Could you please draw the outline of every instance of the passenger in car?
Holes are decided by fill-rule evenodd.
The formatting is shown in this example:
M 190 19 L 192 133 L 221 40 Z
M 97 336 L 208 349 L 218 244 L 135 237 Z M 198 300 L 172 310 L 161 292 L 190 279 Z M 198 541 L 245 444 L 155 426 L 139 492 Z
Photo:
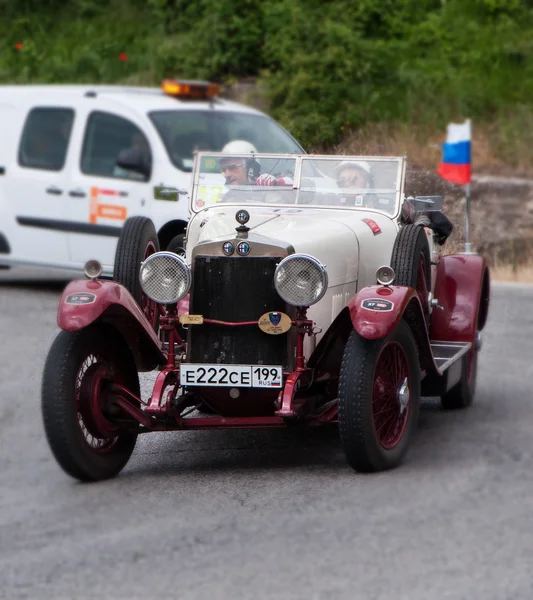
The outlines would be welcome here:
M 371 169 L 367 162 L 360 161 L 342 161 L 336 170 L 337 182 L 338 187 L 344 189 L 362 189 L 374 187 L 373 177 Z
M 371 208 L 386 208 L 378 205 L 382 202 L 388 205 L 389 199 L 380 200 L 375 193 L 369 192 L 375 185 L 372 170 L 368 162 L 364 161 L 342 161 L 336 169 L 337 186 L 342 190 L 343 194 L 340 198 L 340 204 Z

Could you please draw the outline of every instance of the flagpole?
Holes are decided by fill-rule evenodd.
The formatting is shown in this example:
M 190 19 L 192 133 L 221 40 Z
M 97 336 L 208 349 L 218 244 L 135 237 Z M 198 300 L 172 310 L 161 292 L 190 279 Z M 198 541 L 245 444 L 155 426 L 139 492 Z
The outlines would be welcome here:
M 470 221 L 471 223 L 470 214 L 471 187 L 471 184 L 469 183 L 465 185 L 466 201 L 466 218 L 465 241 L 465 253 L 472 253 L 471 247 L 470 236 Z

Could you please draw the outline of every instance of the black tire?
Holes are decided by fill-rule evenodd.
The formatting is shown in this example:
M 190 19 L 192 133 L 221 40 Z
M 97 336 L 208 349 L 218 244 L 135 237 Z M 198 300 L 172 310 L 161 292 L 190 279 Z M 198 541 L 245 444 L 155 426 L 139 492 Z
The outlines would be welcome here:
M 183 233 L 175 236 L 169 243 L 167 247 L 167 251 L 175 253 L 185 258 L 185 234 Z
M 159 316 L 157 305 L 143 294 L 139 277 L 140 263 L 150 254 L 160 250 L 158 237 L 153 222 L 146 217 L 136 216 L 126 220 L 121 232 L 116 249 L 113 275 L 113 279 L 124 286 L 132 295 L 156 330 Z
M 416 344 L 408 324 L 403 319 L 388 337 L 376 340 L 368 340 L 360 336 L 355 330 L 351 333 L 345 348 L 341 365 L 339 385 L 339 411 L 338 415 L 340 439 L 349 464 L 358 472 L 375 472 L 393 468 L 400 464 L 406 453 L 417 423 L 420 403 L 420 372 Z M 386 374 L 391 356 L 398 357 L 394 370 L 397 382 L 393 382 L 387 393 L 382 393 L 391 380 Z M 406 407 L 402 408 L 399 395 L 405 375 L 408 385 L 409 397 Z M 396 431 L 389 429 L 382 434 L 376 428 L 376 419 L 384 420 L 383 414 L 389 414 L 393 410 L 392 417 L 380 425 L 381 431 L 389 421 Z M 376 406 L 378 412 L 374 415 L 374 405 L 381 401 L 381 406 Z M 374 399 L 375 387 L 382 392 Z
M 463 356 L 462 363 L 461 379 L 457 384 L 441 396 L 441 406 L 446 410 L 453 410 L 464 409 L 470 406 L 473 402 L 475 396 L 477 376 L 478 351 L 474 348 L 472 352 Z
M 106 420 L 117 434 L 114 438 L 99 437 L 95 430 L 94 415 L 84 398 L 88 398 L 80 390 L 86 390 L 91 383 L 89 373 L 94 373 L 93 369 L 104 362 L 112 371 L 113 381 L 118 381 L 139 397 L 139 379 L 134 361 L 129 349 L 114 330 L 100 325 L 93 325 L 76 332 L 61 331 L 50 348 L 44 368 L 41 391 L 41 404 L 45 433 L 53 455 L 63 470 L 72 477 L 84 481 L 95 481 L 110 478 L 118 474 L 128 462 L 136 443 L 137 433 L 131 431 L 137 424 L 117 407 L 107 406 L 103 408 Z M 95 362 L 82 371 L 90 356 L 95 356 Z M 101 392 L 102 400 L 106 399 L 105 392 Z M 122 423 L 119 427 L 117 419 Z
M 427 324 L 429 324 L 429 306 L 428 297 L 431 290 L 431 261 L 429 245 L 424 229 L 419 225 L 408 224 L 401 228 L 396 238 L 393 248 L 391 259 L 391 266 L 394 270 L 396 275 L 394 285 L 414 287 L 418 292 Z M 425 284 L 419 279 L 419 265 L 425 276 Z M 424 264 L 420 266 L 422 259 Z

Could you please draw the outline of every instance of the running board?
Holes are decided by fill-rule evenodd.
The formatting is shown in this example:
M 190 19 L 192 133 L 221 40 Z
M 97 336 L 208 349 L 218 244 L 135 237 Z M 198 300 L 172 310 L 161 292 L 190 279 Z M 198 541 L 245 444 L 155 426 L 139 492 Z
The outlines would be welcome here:
M 470 342 L 455 342 L 433 341 L 430 344 L 434 360 L 440 375 L 450 368 L 450 366 L 460 359 L 465 354 L 469 351 L 472 345 Z

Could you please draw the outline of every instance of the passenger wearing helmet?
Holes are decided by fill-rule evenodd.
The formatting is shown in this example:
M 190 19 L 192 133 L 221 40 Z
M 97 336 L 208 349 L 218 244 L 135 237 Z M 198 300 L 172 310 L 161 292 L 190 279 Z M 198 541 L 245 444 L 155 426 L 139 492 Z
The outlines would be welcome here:
M 226 180 L 226 185 L 244 185 L 249 184 L 263 186 L 274 186 L 278 185 L 285 186 L 293 185 L 293 180 L 289 177 L 277 178 L 269 174 L 260 174 L 261 164 L 254 156 L 257 152 L 256 148 L 249 142 L 242 140 L 235 140 L 225 145 L 221 152 L 231 154 L 237 154 L 237 156 L 220 159 L 220 169 Z M 251 154 L 250 158 L 246 157 Z
M 344 161 L 336 168 L 337 184 L 341 189 L 358 189 L 360 190 L 373 187 L 373 179 L 371 170 L 369 165 L 367 162 L 359 161 Z
M 336 168 L 337 186 L 346 193 L 341 199 L 342 204 L 352 204 L 355 206 L 367 206 L 372 207 L 376 199 L 375 194 L 369 194 L 365 191 L 374 187 L 373 176 L 370 165 L 365 161 L 344 161 Z

